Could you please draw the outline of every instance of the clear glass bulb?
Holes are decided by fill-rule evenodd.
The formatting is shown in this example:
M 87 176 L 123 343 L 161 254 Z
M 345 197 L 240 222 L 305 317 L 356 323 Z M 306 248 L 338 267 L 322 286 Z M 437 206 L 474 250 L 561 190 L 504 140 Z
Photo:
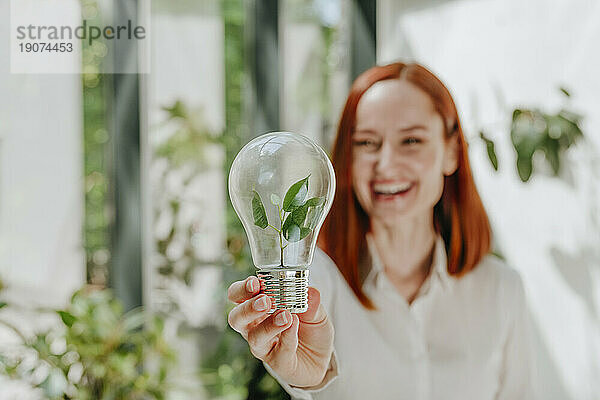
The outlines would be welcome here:
M 229 175 L 229 193 L 234 209 L 241 220 L 247 234 L 254 264 L 258 268 L 257 275 L 261 281 L 261 290 L 273 298 L 274 309 L 287 309 L 298 314 L 307 310 L 308 268 L 312 261 L 319 231 L 333 201 L 336 181 L 332 164 L 323 149 L 305 136 L 288 132 L 273 132 L 255 138 L 242 148 L 233 162 Z

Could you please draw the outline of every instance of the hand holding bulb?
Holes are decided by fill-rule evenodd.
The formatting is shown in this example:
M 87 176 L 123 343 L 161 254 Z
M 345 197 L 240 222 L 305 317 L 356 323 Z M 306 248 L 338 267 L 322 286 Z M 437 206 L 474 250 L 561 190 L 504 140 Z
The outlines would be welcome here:
M 251 276 L 245 280 L 235 282 L 228 288 L 228 299 L 237 304 L 229 314 L 228 320 L 231 327 L 238 332 L 248 341 L 252 354 L 269 365 L 280 377 L 293 386 L 302 387 L 314 386 L 321 382 L 327 370 L 333 350 L 334 329 L 320 300 L 320 292 L 311 286 L 308 290 L 308 309 L 305 313 L 293 314 L 286 310 L 280 310 L 272 314 L 267 312 L 271 307 L 271 299 L 267 295 L 259 293 L 259 282 L 257 277 Z
M 300 387 L 314 386 L 320 383 L 325 375 L 333 350 L 334 329 L 321 303 L 318 289 L 308 287 L 308 277 L 319 230 L 332 203 L 335 190 L 335 175 L 331 163 L 323 150 L 306 137 L 286 132 L 277 132 L 263 135 L 254 139 L 241 150 L 232 164 L 229 179 L 229 191 L 232 203 L 246 231 L 258 277 L 252 276 L 243 281 L 234 282 L 229 288 L 227 297 L 238 305 L 229 314 L 228 323 L 247 340 L 253 355 L 267 363 L 282 378 L 292 385 Z

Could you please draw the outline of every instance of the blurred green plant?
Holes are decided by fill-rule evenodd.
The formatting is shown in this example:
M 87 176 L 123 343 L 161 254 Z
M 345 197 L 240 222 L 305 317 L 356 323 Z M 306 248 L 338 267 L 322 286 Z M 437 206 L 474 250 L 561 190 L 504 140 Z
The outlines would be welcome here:
M 161 109 L 168 114 L 165 122 L 177 123 L 176 128 L 174 133 L 170 135 L 167 140 L 156 148 L 154 152 L 156 158 L 166 158 L 172 167 L 179 167 L 187 163 L 193 163 L 195 167 L 199 170 L 206 168 L 205 150 L 208 144 L 222 144 L 221 136 L 214 133 L 207 129 L 206 125 L 202 118 L 201 110 L 190 110 L 181 100 L 177 100 L 170 106 L 166 106 Z
M 157 317 L 149 318 L 140 308 L 124 314 L 122 304 L 115 299 L 110 291 L 90 291 L 80 290 L 72 296 L 69 306 L 64 310 L 53 310 L 59 318 L 59 327 L 29 337 L 9 322 L 0 319 L 0 325 L 12 330 L 21 340 L 21 349 L 11 349 L 10 354 L 0 354 L 0 373 L 28 382 L 35 388 L 40 388 L 48 399 L 106 400 L 111 399 L 164 399 L 169 386 L 167 371 L 174 360 L 173 353 L 163 338 L 163 321 Z M 12 307 L 4 303 L 4 307 Z
M 555 114 L 547 114 L 537 109 L 529 110 L 515 109 L 512 116 L 511 139 L 513 145 L 517 153 L 517 159 L 516 164 L 520 179 L 525 183 L 529 180 L 533 171 L 533 158 L 536 151 L 545 154 L 545 159 L 551 167 L 554 176 L 558 176 L 561 170 L 561 159 L 565 151 L 584 136 L 579 126 L 582 116 L 563 110 Z
M 201 266 L 220 264 L 222 260 L 202 260 L 197 257 L 192 244 L 193 238 L 197 231 L 197 227 L 194 221 L 188 221 L 185 227 L 176 227 L 175 221 L 178 221 L 183 199 L 180 193 L 170 194 L 165 191 L 170 174 L 180 172 L 182 177 L 182 186 L 187 187 L 196 176 L 209 168 L 210 164 L 208 146 L 213 145 L 219 145 L 223 142 L 221 137 L 208 130 L 201 116 L 201 110 L 191 110 L 179 99 L 172 104 L 161 109 L 168 114 L 164 123 L 174 127 L 174 132 L 162 143 L 154 149 L 154 161 L 166 160 L 166 167 L 158 178 L 158 182 L 152 182 L 159 187 L 159 198 L 155 199 L 155 219 L 159 220 L 161 213 L 165 212 L 164 207 L 168 207 L 171 218 L 170 230 L 166 235 L 156 239 L 156 249 L 159 255 L 157 268 L 160 275 L 169 279 L 173 278 L 183 281 L 186 285 L 190 285 L 193 271 Z M 183 241 L 183 254 L 175 261 L 168 256 L 168 249 L 176 241 Z M 185 230 L 184 234 L 178 233 L 177 228 Z
M 106 97 L 107 83 L 111 79 L 110 75 L 100 73 L 102 63 L 106 54 L 106 46 L 102 40 L 96 40 L 91 47 L 87 40 L 82 40 L 82 64 L 83 112 L 84 181 L 85 195 L 84 240 L 86 259 L 87 281 L 100 286 L 105 286 L 108 278 L 108 268 L 110 261 L 110 237 L 109 233 L 110 209 L 108 201 L 109 191 L 109 167 L 110 161 L 108 147 L 110 137 L 108 125 Z M 81 0 L 82 15 L 89 25 L 102 26 L 102 15 L 96 0 Z
M 583 138 L 583 133 L 579 125 L 582 119 L 580 115 L 564 109 L 554 114 L 547 113 L 538 109 L 528 109 L 518 108 L 513 110 L 510 134 L 512 144 L 517 156 L 516 167 L 518 174 L 522 182 L 528 182 L 534 172 L 535 155 L 542 153 L 554 176 L 559 176 L 563 162 L 561 160 L 565 152 L 580 139 Z M 498 171 L 498 159 L 496 154 L 494 142 L 481 130 L 480 137 L 485 142 L 488 158 L 494 169 Z M 570 94 L 566 89 L 560 88 L 561 93 L 569 98 Z

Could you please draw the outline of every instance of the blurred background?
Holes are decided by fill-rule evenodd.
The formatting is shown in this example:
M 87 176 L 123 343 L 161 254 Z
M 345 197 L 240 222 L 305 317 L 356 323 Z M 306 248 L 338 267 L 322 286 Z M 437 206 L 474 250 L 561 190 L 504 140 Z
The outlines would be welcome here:
M 194 0 L 154 0 L 149 3 L 124 0 L 80 0 L 82 21 L 93 23 L 149 17 L 151 39 L 146 47 L 134 43 L 110 59 L 102 41 L 82 45 L 81 74 L 11 74 L 8 54 L 9 2 L 0 2 L 0 228 L 0 399 L 53 398 L 284 399 L 289 398 L 251 355 L 244 340 L 227 326 L 226 287 L 254 272 L 243 229 L 231 207 L 226 190 L 226 177 L 234 156 L 248 140 L 271 129 L 304 133 L 329 150 L 349 85 L 358 74 L 376 63 L 415 60 L 427 66 L 446 83 L 457 103 L 469 145 L 473 174 L 494 228 L 494 250 L 523 276 L 535 331 L 541 399 L 600 399 L 600 82 L 600 2 L 591 0 L 404 0 Z M 102 63 L 137 63 L 151 71 L 146 74 L 102 74 Z

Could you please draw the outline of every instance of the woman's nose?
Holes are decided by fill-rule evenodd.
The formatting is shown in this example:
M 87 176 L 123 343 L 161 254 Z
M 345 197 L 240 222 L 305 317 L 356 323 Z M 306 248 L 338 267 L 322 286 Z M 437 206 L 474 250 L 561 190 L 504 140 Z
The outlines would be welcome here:
M 386 142 L 384 142 L 381 147 L 377 155 L 378 157 L 376 167 L 378 171 L 385 171 L 392 167 L 397 160 L 397 156 L 395 153 L 393 146 Z

